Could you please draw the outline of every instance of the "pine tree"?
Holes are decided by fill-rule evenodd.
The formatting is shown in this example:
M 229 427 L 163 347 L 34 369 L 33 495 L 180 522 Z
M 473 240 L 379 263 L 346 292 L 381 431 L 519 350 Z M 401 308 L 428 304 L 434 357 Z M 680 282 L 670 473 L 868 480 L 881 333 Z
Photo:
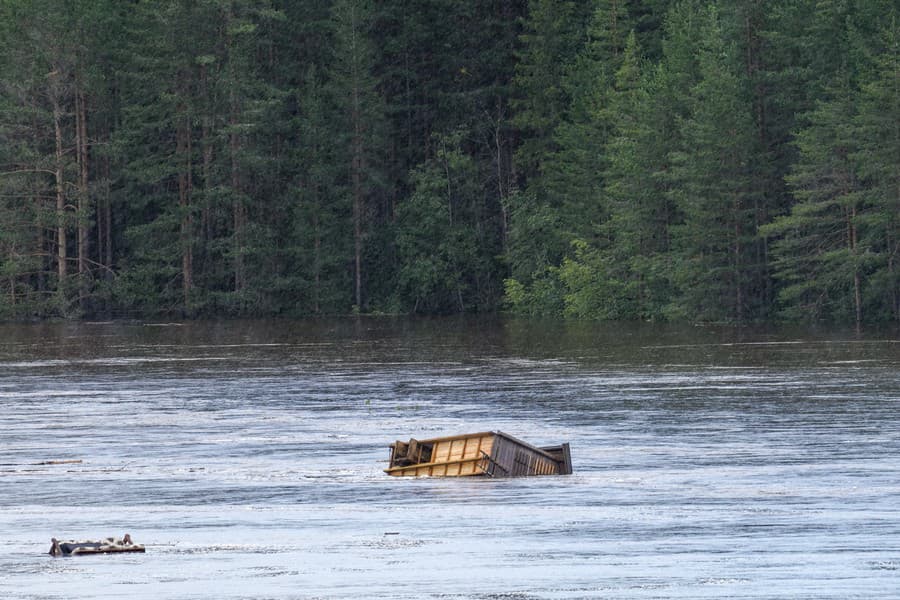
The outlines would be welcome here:
M 885 14 L 885 24 L 874 41 L 872 67 L 862 83 L 858 113 L 853 124 L 856 131 L 857 147 L 851 158 L 859 165 L 858 174 L 864 189 L 863 202 L 871 208 L 870 213 L 860 218 L 859 242 L 871 256 L 866 262 L 870 271 L 864 302 L 875 319 L 900 321 L 900 214 L 900 10 Z
M 397 244 L 400 263 L 399 282 L 402 302 L 414 312 L 448 313 L 465 311 L 477 305 L 479 282 L 490 272 L 490 265 L 484 265 L 478 232 L 480 228 L 478 210 L 483 192 L 475 161 L 460 148 L 462 136 L 458 133 L 438 139 L 436 157 L 427 162 L 413 174 L 414 191 L 410 198 L 398 207 L 398 225 Z
M 508 196 L 507 207 L 510 222 L 506 255 L 512 276 L 505 282 L 507 302 L 514 310 L 536 314 L 558 314 L 562 308 L 562 288 L 557 276 L 557 268 L 568 251 L 571 236 L 565 231 L 574 219 L 564 217 L 556 184 L 561 178 L 570 181 L 577 178 L 563 173 L 571 166 L 558 163 L 559 139 L 570 145 L 566 159 L 582 150 L 578 145 L 590 141 L 577 126 L 569 127 L 564 124 L 572 102 L 568 93 L 586 82 L 573 80 L 569 86 L 564 85 L 565 76 L 575 62 L 585 43 L 586 23 L 594 8 L 590 4 L 578 5 L 567 0 L 530 0 L 520 41 L 521 49 L 513 83 L 516 91 L 512 104 L 515 111 L 513 121 L 520 133 L 522 141 L 515 155 L 515 167 L 524 186 Z M 584 91 L 585 105 L 591 101 L 598 81 L 590 81 Z M 581 74 L 576 70 L 571 77 L 590 78 L 593 74 Z M 588 115 L 584 115 L 593 125 L 593 118 Z M 570 203 L 576 199 L 569 193 Z
M 353 246 L 353 292 L 354 306 L 361 311 L 364 307 L 364 271 L 365 243 L 370 227 L 370 211 L 378 196 L 384 193 L 385 183 L 379 160 L 384 156 L 385 109 L 374 70 L 376 62 L 375 50 L 370 37 L 373 20 L 373 8 L 369 0 L 338 0 L 334 5 L 332 14 L 335 39 L 334 53 L 330 71 L 331 83 L 334 87 L 333 96 L 339 104 L 341 117 L 336 133 L 341 144 L 337 160 L 345 165 L 347 174 L 345 195 L 351 205 Z
M 319 69 L 308 67 L 297 104 L 300 110 L 295 118 L 297 142 L 291 157 L 297 169 L 295 183 L 290 194 L 291 216 L 290 246 L 283 257 L 286 268 L 276 288 L 285 295 L 279 304 L 290 307 L 289 312 L 315 313 L 347 312 L 353 304 L 347 291 L 353 287 L 352 272 L 345 266 L 351 263 L 353 255 L 352 217 L 348 203 L 337 201 L 344 192 L 341 186 L 346 179 L 344 166 L 339 160 L 341 149 L 334 137 L 333 125 L 340 117 Z
M 896 253 L 896 158 L 898 154 L 896 138 L 896 49 L 886 35 L 884 44 L 873 43 L 872 34 L 866 32 L 871 18 L 846 12 L 846 7 L 840 7 L 840 20 L 827 11 L 819 16 L 825 23 L 841 22 L 841 29 L 831 38 L 842 50 L 837 71 L 829 64 L 834 83 L 825 88 L 827 96 L 806 117 L 807 124 L 796 137 L 800 155 L 788 180 L 798 201 L 789 214 L 777 220 L 764 231 L 779 238 L 775 245 L 777 276 L 783 286 L 779 295 L 783 317 L 796 320 L 819 319 L 857 322 L 886 318 L 895 313 L 897 291 L 896 274 L 892 271 Z
M 586 44 L 563 80 L 563 85 L 571 99 L 563 121 L 557 126 L 554 139 L 558 148 L 547 164 L 544 187 L 552 205 L 558 209 L 565 224 L 561 235 L 568 241 L 577 238 L 595 243 L 602 223 L 608 216 L 608 210 L 602 197 L 603 174 L 606 169 L 606 147 L 613 127 L 619 116 L 610 106 L 616 75 L 624 59 L 628 38 L 636 48 L 636 40 L 633 33 L 629 34 L 630 23 L 623 3 L 618 0 L 605 0 L 597 3 L 588 31 Z
M 4 183 L 13 187 L 7 197 L 18 197 L 25 208 L 15 221 L 18 244 L 30 238 L 28 253 L 28 276 L 17 285 L 53 288 L 55 292 L 55 312 L 72 316 L 85 309 L 92 289 L 96 247 L 92 240 L 96 194 L 92 188 L 95 175 L 91 160 L 94 152 L 89 119 L 104 91 L 91 65 L 101 57 L 101 30 L 112 22 L 112 5 L 106 2 L 70 2 L 63 5 L 35 0 L 28 2 L 9 2 L 0 7 L 0 21 L 4 26 L 2 98 L 9 128 L 4 135 L 6 148 L 15 149 L 8 159 L 17 177 Z M 33 219 L 30 232 L 23 231 L 26 217 Z M 52 228 L 54 234 L 46 235 L 47 228 Z M 48 272 L 52 265 L 55 277 Z
M 529 0 L 525 30 L 521 36 L 521 56 L 516 68 L 514 84 L 518 92 L 513 104 L 516 111 L 514 121 L 522 133 L 523 141 L 515 156 L 521 176 L 529 180 L 538 179 L 543 172 L 547 161 L 556 150 L 554 134 L 562 121 L 570 101 L 561 80 L 565 71 L 559 67 L 573 62 L 583 44 L 583 18 L 574 2 L 567 0 Z
M 216 61 L 204 46 L 216 35 L 208 24 L 216 21 L 213 15 L 192 3 L 174 0 L 157 5 L 141 4 L 128 16 L 122 96 L 123 106 L 122 124 L 114 135 L 115 154 L 122 162 L 120 180 L 116 182 L 113 202 L 127 224 L 120 246 L 126 257 L 122 274 L 116 280 L 115 295 L 122 305 L 147 311 L 192 311 L 198 300 L 194 255 L 197 248 L 198 176 L 202 148 L 198 148 L 194 134 L 194 124 L 202 110 L 200 74 Z M 200 178 L 201 187 L 208 184 L 205 170 Z
M 674 243 L 678 262 L 675 274 L 681 297 L 673 306 L 675 313 L 691 319 L 740 321 L 759 316 L 759 299 L 754 296 L 753 284 L 757 269 L 755 246 L 758 242 L 754 212 L 757 191 L 752 184 L 752 170 L 758 150 L 756 132 L 746 89 L 746 81 L 736 72 L 734 48 L 724 42 L 718 14 L 711 8 L 707 13 L 699 55 L 700 80 L 691 90 L 689 101 L 690 115 L 680 123 L 683 146 L 673 157 L 673 177 L 677 186 L 672 193 L 678 207 L 684 214 L 685 222 L 675 232 Z
M 275 241 L 274 227 L 280 219 L 279 215 L 269 216 L 269 199 L 279 188 L 266 185 L 274 175 L 271 146 L 265 134 L 282 94 L 262 79 L 259 63 L 260 52 L 270 42 L 265 36 L 268 22 L 281 19 L 283 15 L 271 9 L 268 2 L 237 0 L 221 0 L 216 13 L 225 37 L 220 41 L 222 70 L 213 92 L 221 100 L 220 115 L 222 142 L 227 145 L 221 153 L 227 157 L 227 175 L 223 182 L 228 202 L 231 206 L 231 234 L 229 258 L 232 266 L 233 294 L 226 296 L 234 311 L 245 313 L 268 308 L 270 300 L 267 292 L 274 267 L 271 263 L 270 257 Z
M 638 62 L 637 46 L 631 43 L 617 78 L 616 90 L 612 106 L 617 118 L 615 134 L 608 148 L 610 164 L 606 174 L 606 193 L 611 205 L 611 216 L 606 228 L 611 242 L 606 254 L 609 266 L 607 277 L 618 282 L 616 289 L 626 296 L 617 301 L 618 306 L 631 306 L 631 310 L 622 315 L 631 318 L 656 319 L 663 317 L 663 310 L 673 295 L 670 272 L 670 259 L 672 227 L 678 223 L 678 213 L 670 196 L 669 156 L 679 144 L 680 136 L 669 103 L 670 93 L 668 72 L 661 66 L 646 65 L 648 72 L 641 74 Z
M 858 265 L 859 252 L 857 223 L 859 183 L 851 157 L 855 149 L 855 136 L 849 127 L 855 114 L 856 98 L 845 76 L 842 85 L 832 92 L 832 100 L 822 103 L 809 116 L 810 125 L 798 134 L 797 141 L 800 157 L 788 179 L 799 202 L 793 207 L 790 215 L 778 219 L 764 230 L 767 234 L 782 236 L 774 245 L 777 275 L 784 284 L 778 296 L 784 307 L 782 314 L 791 320 L 843 317 L 862 318 L 861 283 Z

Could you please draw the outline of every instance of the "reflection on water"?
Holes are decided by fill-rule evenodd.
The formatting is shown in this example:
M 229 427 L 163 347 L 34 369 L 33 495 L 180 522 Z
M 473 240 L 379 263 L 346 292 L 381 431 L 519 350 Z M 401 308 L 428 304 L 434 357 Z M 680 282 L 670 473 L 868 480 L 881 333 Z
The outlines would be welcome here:
M 348 319 L 312 322 L 128 323 L 0 325 L 0 598 L 478 598 L 896 598 L 900 583 L 900 349 L 896 334 L 548 323 L 477 320 Z M 509 480 L 449 479 L 400 480 L 383 475 L 390 441 L 496 428 L 537 444 L 572 443 L 574 476 Z M 82 538 L 127 533 L 148 548 L 147 554 L 54 559 L 44 555 L 51 537 Z

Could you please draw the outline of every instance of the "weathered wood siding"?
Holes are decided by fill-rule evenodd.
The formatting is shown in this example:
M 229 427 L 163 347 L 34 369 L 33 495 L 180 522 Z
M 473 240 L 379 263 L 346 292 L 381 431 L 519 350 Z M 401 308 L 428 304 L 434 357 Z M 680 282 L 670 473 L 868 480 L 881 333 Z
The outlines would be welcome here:
M 570 474 L 572 470 L 568 444 L 543 448 L 538 448 L 502 432 L 483 432 L 424 440 L 411 439 L 408 443 L 399 441 L 391 445 L 392 450 L 389 468 L 385 471 L 392 476 L 424 476 L 447 477 L 486 475 L 492 477 L 514 477 L 538 475 Z
M 388 470 L 390 474 L 400 476 L 464 476 L 481 475 L 483 472 L 480 467 L 483 457 L 491 454 L 495 435 L 491 433 L 472 436 L 440 439 L 432 441 L 420 441 L 421 445 L 432 443 L 430 462 L 402 467 Z
M 540 449 L 553 457 L 559 464 L 559 474 L 572 474 L 573 470 L 571 457 L 570 446 L 567 442 L 560 445 L 548 447 L 541 447 Z
M 539 450 L 530 447 L 508 437 L 499 435 L 495 438 L 491 459 L 496 465 L 493 473 L 493 477 L 514 477 L 534 475 L 551 475 L 560 473 L 559 463 Z

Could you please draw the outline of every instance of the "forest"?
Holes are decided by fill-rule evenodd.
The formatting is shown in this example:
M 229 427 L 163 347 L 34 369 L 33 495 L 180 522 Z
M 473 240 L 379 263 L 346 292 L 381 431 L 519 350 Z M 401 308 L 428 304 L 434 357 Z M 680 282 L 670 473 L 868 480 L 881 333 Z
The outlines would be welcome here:
M 350 314 L 434 314 L 498 312 L 575 319 L 738 323 L 761 322 L 900 323 L 900 7 L 895 0 L 0 0 L 0 320 L 172 316 L 184 318 Z

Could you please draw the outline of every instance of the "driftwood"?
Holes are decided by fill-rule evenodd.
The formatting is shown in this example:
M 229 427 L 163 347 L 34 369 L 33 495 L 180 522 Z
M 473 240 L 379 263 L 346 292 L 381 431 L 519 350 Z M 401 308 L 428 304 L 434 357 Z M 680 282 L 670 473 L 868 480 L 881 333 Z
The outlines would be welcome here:
M 48 553 L 53 556 L 69 556 L 95 554 L 122 553 L 145 553 L 144 545 L 133 544 L 130 535 L 126 533 L 122 539 L 117 539 L 110 537 L 101 540 L 67 541 L 60 541 L 55 538 L 51 538 L 51 547 Z

